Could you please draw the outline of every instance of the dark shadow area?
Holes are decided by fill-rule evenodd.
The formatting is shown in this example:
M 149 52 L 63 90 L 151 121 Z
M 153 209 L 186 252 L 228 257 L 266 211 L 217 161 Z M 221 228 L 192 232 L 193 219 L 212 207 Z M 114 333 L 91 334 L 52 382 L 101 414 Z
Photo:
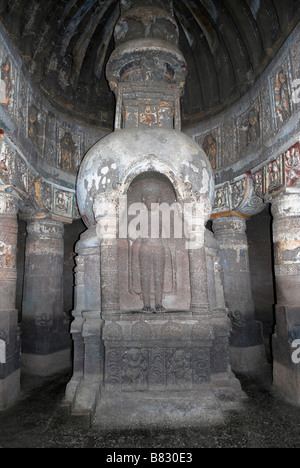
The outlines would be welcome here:
M 274 261 L 272 234 L 272 219 L 269 206 L 266 206 L 263 212 L 258 215 L 252 217 L 247 223 L 247 233 L 249 248 L 249 257 L 251 280 L 252 292 L 255 309 L 256 320 L 262 322 L 263 326 L 264 339 L 268 361 L 270 364 L 272 361 L 272 349 L 271 342 L 274 331 L 275 318 L 274 305 L 276 301 Z
M 296 407 L 281 399 L 272 386 L 271 381 L 271 375 L 263 374 L 259 376 L 239 376 L 242 386 L 248 397 L 241 411 L 228 413 L 225 426 L 217 427 L 181 428 L 129 431 L 102 432 L 95 426 L 90 428 L 82 427 L 73 419 L 65 415 L 61 410 L 61 404 L 64 394 L 66 384 L 70 378 L 70 374 L 62 374 L 49 379 L 32 378 L 26 377 L 22 381 L 23 393 L 22 398 L 19 403 L 9 410 L 0 414 L 0 447 L 5 448 L 158 448 L 300 448 L 300 408 Z

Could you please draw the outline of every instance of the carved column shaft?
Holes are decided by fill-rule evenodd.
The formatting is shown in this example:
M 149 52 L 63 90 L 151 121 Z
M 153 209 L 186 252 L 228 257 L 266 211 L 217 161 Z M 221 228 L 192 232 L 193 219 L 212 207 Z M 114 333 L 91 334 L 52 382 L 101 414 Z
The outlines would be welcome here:
M 76 247 L 76 252 L 79 254 L 76 260 L 75 293 L 75 309 L 73 313 L 74 320 L 71 327 L 71 331 L 74 344 L 74 370 L 72 378 L 67 387 L 65 398 L 65 403 L 72 406 L 74 412 L 92 411 L 99 393 L 99 389 L 102 382 L 104 354 L 101 336 L 101 329 L 102 325 L 101 316 L 101 294 L 100 265 L 100 240 L 97 235 L 96 227 L 88 229 L 82 236 Z
M 300 302 L 300 194 L 287 194 L 275 198 L 272 202 L 273 226 L 273 237 L 275 252 L 275 268 L 276 282 L 277 304 L 280 305 L 299 306 Z
M 23 308 L 22 328 L 23 346 L 22 360 L 24 369 L 31 373 L 42 375 L 50 375 L 68 366 L 69 340 L 67 336 L 68 330 L 68 324 L 64 315 L 63 302 L 63 279 L 64 245 L 63 241 L 64 229 L 63 223 L 55 220 L 34 218 L 28 221 L 27 228 L 28 235 L 26 243 L 26 255 L 24 285 Z
M 254 319 L 254 305 L 252 297 L 250 274 L 248 250 L 248 243 L 246 233 L 246 219 L 234 216 L 216 218 L 213 223 L 213 228 L 216 239 L 220 242 L 221 256 L 221 262 L 224 272 L 224 291 L 226 304 L 231 312 L 239 311 L 244 317 Z
M 206 257 L 205 246 L 194 250 L 189 250 L 190 267 L 191 289 L 191 309 L 194 314 L 204 314 L 209 312 L 208 288 L 207 277 L 206 261 Z
M 190 205 L 190 207 L 185 209 L 185 234 L 188 240 L 186 245 L 189 249 L 190 284 L 191 288 L 191 309 L 194 315 L 203 315 L 210 313 L 210 309 L 208 293 L 208 286 L 205 241 L 205 225 L 209 216 L 206 212 L 208 208 L 209 204 L 205 205 L 204 199 L 201 204 Z
M 95 217 L 97 221 L 97 232 L 98 236 L 101 241 L 100 249 L 101 259 L 101 305 L 102 313 L 119 313 L 120 307 L 119 285 L 118 266 L 118 250 L 117 227 L 117 210 L 116 203 L 103 194 L 99 194 L 95 199 L 94 208 Z
M 1 342 L 0 369 L 0 410 L 3 410 L 15 402 L 18 397 L 20 388 L 20 346 L 18 324 L 18 313 L 16 309 L 16 291 L 17 275 L 16 264 L 18 225 L 17 216 L 17 201 L 12 193 L 0 192 L 0 338 Z
M 292 360 L 294 350 L 293 343 L 300 338 L 300 285 L 300 193 L 281 194 L 272 200 L 273 228 L 273 235 L 275 254 L 276 293 L 277 297 L 276 316 L 276 324 L 275 333 L 273 337 L 273 373 L 274 385 L 290 399 L 297 404 L 300 404 L 300 365 Z
M 3 292 L 0 296 L 0 310 L 14 310 L 16 303 L 16 288 L 17 272 L 16 265 L 17 245 L 18 227 L 16 202 L 12 196 L 1 192 L 0 195 L 0 272 L 0 287 Z

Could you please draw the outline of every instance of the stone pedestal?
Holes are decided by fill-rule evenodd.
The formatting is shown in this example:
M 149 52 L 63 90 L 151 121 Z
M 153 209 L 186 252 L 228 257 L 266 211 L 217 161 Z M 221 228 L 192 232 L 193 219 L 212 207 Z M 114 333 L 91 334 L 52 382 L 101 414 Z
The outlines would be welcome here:
M 249 264 L 248 249 L 248 245 L 246 233 L 246 220 L 244 217 L 232 216 L 221 216 L 214 219 L 213 226 L 215 237 L 220 242 L 220 250 L 221 262 L 223 273 L 223 278 L 225 301 L 229 311 L 232 321 L 232 331 L 230 343 L 231 355 L 231 363 L 233 371 L 243 373 L 256 371 L 265 366 L 266 366 L 266 360 L 265 349 L 263 343 L 262 323 L 255 321 L 254 305 L 252 295 Z
M 0 192 L 0 410 L 3 410 L 14 404 L 19 395 L 20 389 L 20 344 L 18 322 L 18 313 L 15 309 L 16 305 L 16 291 L 17 275 L 16 264 L 17 242 L 18 225 L 17 216 L 17 200 L 12 193 Z
M 27 229 L 28 235 L 26 243 L 26 254 L 22 320 L 22 367 L 25 372 L 35 375 L 44 376 L 52 375 L 69 367 L 70 363 L 70 351 L 71 345 L 69 335 L 69 321 L 63 310 L 63 276 L 64 246 L 63 242 L 64 226 L 60 221 L 43 218 L 28 219 Z
M 273 236 L 275 252 L 275 264 L 276 286 L 277 303 L 276 310 L 276 329 L 273 338 L 273 351 L 274 363 L 273 367 L 274 379 L 274 385 L 285 395 L 295 403 L 300 404 L 300 364 L 293 357 L 295 350 L 295 342 L 300 339 L 300 193 L 289 193 L 278 196 L 272 200 L 273 228 Z

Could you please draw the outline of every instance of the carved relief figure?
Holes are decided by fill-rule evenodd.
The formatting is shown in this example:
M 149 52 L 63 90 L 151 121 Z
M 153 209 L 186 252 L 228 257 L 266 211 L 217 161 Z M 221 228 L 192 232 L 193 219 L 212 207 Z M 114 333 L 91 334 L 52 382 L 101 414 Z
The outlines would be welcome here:
M 213 169 L 216 169 L 217 163 L 216 161 L 217 157 L 217 142 L 213 135 L 209 133 L 205 138 L 202 145 L 203 149 L 208 157 Z
M 129 280 L 128 290 L 130 294 L 139 296 L 143 303 L 142 312 L 164 312 L 163 300 L 166 295 L 174 296 L 177 292 L 176 269 L 176 259 L 175 242 L 172 230 L 174 226 L 170 225 L 172 216 L 170 207 L 176 202 L 176 195 L 173 187 L 166 177 L 156 173 L 145 173 L 135 179 L 128 192 L 128 207 L 137 204 L 143 212 L 141 222 L 139 217 L 133 219 L 129 218 L 128 258 Z M 143 227 L 140 232 L 135 230 L 135 237 L 130 234 L 132 223 L 138 219 L 141 226 L 143 222 Z M 163 212 L 165 206 L 169 212 L 169 220 Z
M 123 372 L 122 377 L 123 383 L 131 386 L 135 389 L 145 389 L 147 386 L 148 357 L 148 352 L 138 349 L 131 349 L 124 354 L 123 361 Z
M 164 284 L 165 258 L 165 250 L 163 242 L 161 238 L 157 239 L 152 239 L 151 236 L 147 239 L 142 239 L 139 254 L 140 269 L 142 294 L 144 306 L 143 311 L 147 312 L 151 311 L 151 282 L 152 272 L 153 270 L 155 297 L 155 308 L 156 312 L 161 312 L 165 311 L 162 303 Z M 149 191 L 144 191 L 142 200 L 148 210 L 149 215 L 151 212 L 152 204 L 161 203 L 158 195 Z
M 53 318 L 48 314 L 46 313 L 44 313 L 39 316 L 37 316 L 35 320 L 36 324 L 40 327 L 51 327 L 53 322 Z
M 70 193 L 57 190 L 57 191 L 54 192 L 54 205 L 53 209 L 56 214 L 59 214 L 68 217 L 72 216 L 73 208 L 73 195 Z
M 231 185 L 232 206 L 233 208 L 238 206 L 244 199 L 245 192 L 246 188 L 246 179 L 242 179 L 242 180 L 235 183 Z
M 61 165 L 62 170 L 71 171 L 76 171 L 76 146 L 73 140 L 72 136 L 70 132 L 66 132 L 60 141 Z
M 214 209 L 221 209 L 229 208 L 227 198 L 227 187 L 221 187 L 223 188 L 216 189 L 215 198 Z
M 252 177 L 253 177 L 255 192 L 259 197 L 262 197 L 263 195 L 263 182 L 262 171 L 257 171 L 259 172 L 254 173 Z
M 278 72 L 276 84 L 275 89 L 275 100 L 276 112 L 279 118 L 282 123 L 286 121 L 290 117 L 291 113 L 288 80 L 287 75 L 282 68 Z
M 285 157 L 285 162 L 286 182 L 288 187 L 292 186 L 299 180 L 300 176 L 300 150 L 298 146 L 296 146 L 286 152 Z
M 190 382 L 191 378 L 191 354 L 186 352 L 185 350 L 177 350 L 170 359 L 168 363 L 168 369 L 171 380 L 172 385 L 179 386 L 186 386 Z
M 266 186 L 269 191 L 279 188 L 282 184 L 282 179 L 280 159 L 279 157 L 277 160 L 273 161 L 267 165 L 267 182 Z

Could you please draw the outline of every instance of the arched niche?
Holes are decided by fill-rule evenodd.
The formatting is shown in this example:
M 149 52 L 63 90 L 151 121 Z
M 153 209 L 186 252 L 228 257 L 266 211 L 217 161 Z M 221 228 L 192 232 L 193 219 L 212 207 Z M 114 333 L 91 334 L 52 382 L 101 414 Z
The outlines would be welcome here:
M 153 170 L 140 173 L 131 182 L 126 193 L 126 207 L 127 237 L 119 241 L 119 247 L 120 265 L 124 265 L 120 270 L 120 310 L 141 310 L 145 312 L 186 311 L 190 309 L 189 257 L 185 242 L 183 212 L 183 208 L 179 200 L 175 189 L 169 178 L 163 174 Z

